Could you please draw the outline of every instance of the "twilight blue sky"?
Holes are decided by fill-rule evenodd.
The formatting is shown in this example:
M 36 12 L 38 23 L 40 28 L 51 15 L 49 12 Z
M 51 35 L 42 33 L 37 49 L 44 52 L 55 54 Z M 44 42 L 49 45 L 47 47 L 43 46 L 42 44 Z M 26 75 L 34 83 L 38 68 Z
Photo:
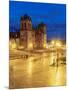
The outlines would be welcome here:
M 17 1 L 10 1 L 9 6 L 9 25 L 10 31 L 15 31 L 16 29 L 20 30 L 20 20 L 21 16 L 23 16 L 25 14 L 29 15 L 31 17 L 32 21 L 33 27 L 36 27 L 39 23 L 43 22 L 43 23 L 47 24 L 47 32 L 46 30 L 47 34 L 47 38 L 49 39 L 56 38 L 64 39 L 65 41 L 66 35 L 66 5 L 64 4 L 54 4 L 40 3 L 25 2 L 21 1 L 23 2 L 19 1 L 21 2 Z

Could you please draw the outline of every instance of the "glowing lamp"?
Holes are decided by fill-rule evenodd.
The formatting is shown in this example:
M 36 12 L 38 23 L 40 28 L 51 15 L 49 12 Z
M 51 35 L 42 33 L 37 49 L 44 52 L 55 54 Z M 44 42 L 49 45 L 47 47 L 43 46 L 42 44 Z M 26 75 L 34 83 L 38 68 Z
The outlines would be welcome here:
M 29 45 L 29 48 L 32 48 L 33 46 L 33 44 L 31 42 Z
M 16 48 L 16 44 L 14 42 L 11 47 L 13 48 L 11 49 L 15 49 Z
M 44 44 L 43 47 L 46 48 L 46 44 Z

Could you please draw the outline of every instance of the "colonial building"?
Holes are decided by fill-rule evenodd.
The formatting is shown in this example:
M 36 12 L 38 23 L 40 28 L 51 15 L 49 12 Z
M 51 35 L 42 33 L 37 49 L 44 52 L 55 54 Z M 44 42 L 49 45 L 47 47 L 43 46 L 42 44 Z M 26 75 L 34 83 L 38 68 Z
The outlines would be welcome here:
M 35 41 L 34 37 L 35 39 L 34 31 L 32 29 L 32 23 L 31 18 L 27 15 L 23 15 L 25 16 L 21 17 L 21 22 L 20 35 L 20 45 L 24 48 L 33 49 L 34 45 L 34 39 Z
M 40 49 L 45 48 L 46 48 L 46 40 L 47 42 L 46 35 L 46 25 L 44 23 L 40 23 L 38 26 L 38 30 L 36 30 L 35 37 L 36 48 L 42 48 Z
M 20 29 L 20 45 L 24 48 L 31 49 L 36 48 L 37 49 L 46 48 L 46 25 L 42 23 L 38 25 L 38 29 L 37 30 L 33 30 L 32 27 L 32 22 L 31 18 L 27 15 L 23 15 L 25 16 L 21 17 L 21 22 L 20 26 L 21 24 Z

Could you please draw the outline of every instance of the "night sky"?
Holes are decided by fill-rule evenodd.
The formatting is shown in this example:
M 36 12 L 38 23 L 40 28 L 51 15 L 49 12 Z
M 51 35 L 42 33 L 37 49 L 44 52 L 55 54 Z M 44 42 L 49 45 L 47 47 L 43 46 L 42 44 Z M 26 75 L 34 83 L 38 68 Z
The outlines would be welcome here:
M 21 15 L 22 17 L 25 13 L 26 14 L 31 17 L 32 21 L 33 28 L 34 27 L 35 27 L 40 23 L 42 22 L 46 24 L 47 26 L 47 31 L 46 29 L 47 35 L 47 39 L 58 38 L 63 39 L 61 40 L 65 40 L 66 38 L 66 5 L 64 4 L 54 4 L 40 3 L 25 2 L 21 1 L 23 2 L 19 1 L 21 2 L 17 1 L 10 1 L 9 4 L 9 27 L 10 31 L 15 32 L 17 29 L 19 32 L 20 28 L 20 21 Z

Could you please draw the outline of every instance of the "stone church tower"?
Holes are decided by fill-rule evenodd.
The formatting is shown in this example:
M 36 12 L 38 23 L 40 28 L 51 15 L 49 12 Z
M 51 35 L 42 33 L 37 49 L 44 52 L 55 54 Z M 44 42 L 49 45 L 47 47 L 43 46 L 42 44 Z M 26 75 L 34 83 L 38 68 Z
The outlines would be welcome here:
M 38 28 L 35 34 L 35 36 L 36 48 L 41 49 L 47 48 L 46 47 L 46 42 L 47 44 L 46 40 L 47 42 L 46 33 L 46 25 L 44 23 L 40 23 L 38 26 Z
M 33 43 L 34 39 L 33 41 L 34 37 L 34 34 L 33 36 L 34 32 L 32 29 L 32 23 L 31 18 L 27 15 L 23 15 L 25 16 L 21 17 L 21 21 L 20 32 L 20 44 L 23 48 L 32 49 L 33 47 Z

